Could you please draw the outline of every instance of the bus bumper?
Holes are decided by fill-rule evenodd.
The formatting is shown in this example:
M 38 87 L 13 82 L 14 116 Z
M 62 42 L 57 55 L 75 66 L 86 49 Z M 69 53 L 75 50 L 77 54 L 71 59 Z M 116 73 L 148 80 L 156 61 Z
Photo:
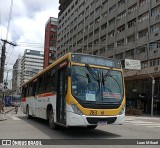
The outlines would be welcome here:
M 86 127 L 90 125 L 93 125 L 104 124 L 102 123 L 107 124 L 117 124 L 115 125 L 123 124 L 125 120 L 124 121 L 125 115 L 125 113 L 121 114 L 122 115 L 112 116 L 92 116 L 80 115 L 76 114 L 73 112 L 67 112 L 67 126 L 82 126 Z

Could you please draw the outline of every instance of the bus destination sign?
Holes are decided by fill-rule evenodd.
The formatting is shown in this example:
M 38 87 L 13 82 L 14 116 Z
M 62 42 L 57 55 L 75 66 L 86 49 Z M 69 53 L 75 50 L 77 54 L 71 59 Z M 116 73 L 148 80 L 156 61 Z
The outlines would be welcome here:
M 90 55 L 73 54 L 72 54 L 72 56 L 71 60 L 74 62 L 78 62 L 86 64 L 98 65 L 103 66 L 113 67 L 120 68 L 120 62 L 114 60 L 108 59 L 101 57 Z

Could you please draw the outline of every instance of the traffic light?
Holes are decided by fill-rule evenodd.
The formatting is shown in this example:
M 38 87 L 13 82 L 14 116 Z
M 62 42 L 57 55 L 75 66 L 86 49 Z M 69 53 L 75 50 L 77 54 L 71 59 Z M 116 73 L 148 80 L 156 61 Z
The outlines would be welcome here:
M 7 88 L 8 83 L 6 82 L 4 82 L 4 89 L 8 89 Z
M 121 64 L 123 69 L 125 69 L 125 60 L 121 60 Z

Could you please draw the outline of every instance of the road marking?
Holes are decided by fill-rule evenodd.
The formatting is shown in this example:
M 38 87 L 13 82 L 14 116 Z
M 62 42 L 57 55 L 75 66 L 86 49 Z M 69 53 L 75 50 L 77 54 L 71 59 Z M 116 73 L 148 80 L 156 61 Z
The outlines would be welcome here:
M 15 116 L 10 117 L 14 120 L 21 120 L 21 119 Z
M 152 122 L 148 121 L 144 121 L 142 118 L 142 120 L 135 118 L 130 119 L 132 118 L 128 119 L 126 119 L 125 122 L 127 124 L 132 124 L 136 126 L 141 126 L 153 128 L 160 128 L 160 123 Z

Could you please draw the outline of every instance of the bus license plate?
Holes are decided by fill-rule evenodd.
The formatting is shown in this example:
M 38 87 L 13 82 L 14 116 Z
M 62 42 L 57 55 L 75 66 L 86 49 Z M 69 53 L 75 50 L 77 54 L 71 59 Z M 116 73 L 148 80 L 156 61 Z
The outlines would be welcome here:
M 107 125 L 107 121 L 98 121 L 98 125 Z

